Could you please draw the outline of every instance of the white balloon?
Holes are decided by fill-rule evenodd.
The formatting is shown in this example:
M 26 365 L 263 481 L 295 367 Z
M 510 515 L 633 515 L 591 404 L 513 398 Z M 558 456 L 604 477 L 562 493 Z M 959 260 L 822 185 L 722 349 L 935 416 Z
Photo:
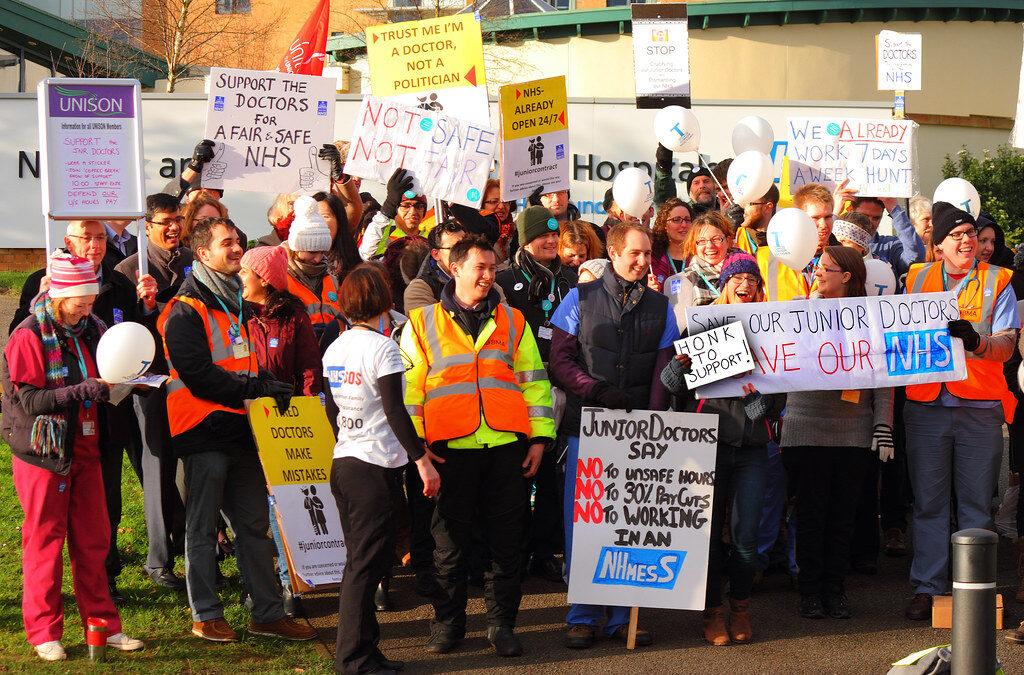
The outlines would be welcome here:
M 866 292 L 868 296 L 893 295 L 896 291 L 896 278 L 890 265 L 885 261 L 878 259 L 870 259 L 865 261 L 866 273 Z
M 103 334 L 97 347 L 96 356 L 97 367 L 101 378 L 112 384 L 127 382 L 144 374 L 151 364 L 155 353 L 155 342 L 150 331 L 139 323 L 131 322 L 123 322 L 112 326 Z
M 746 205 L 761 198 L 770 188 L 774 179 L 774 166 L 768 155 L 758 151 L 751 150 L 739 154 L 730 164 L 727 175 L 728 187 L 734 201 L 742 206 Z
M 619 172 L 614 181 L 612 189 L 614 201 L 623 212 L 639 219 L 649 210 L 653 203 L 654 194 L 653 189 L 653 181 L 646 171 L 637 167 L 630 167 Z
M 934 192 L 933 203 L 941 201 L 949 203 L 961 210 L 969 212 L 976 220 L 979 216 L 981 206 L 979 193 L 971 183 L 959 177 L 951 177 L 941 182 Z
M 812 259 L 817 247 L 817 230 L 809 215 L 800 209 L 791 207 L 779 210 L 772 218 L 766 231 L 769 250 L 773 256 L 788 267 L 797 271 L 802 271 Z
M 769 122 L 760 116 L 748 116 L 738 122 L 732 133 L 732 144 L 734 151 L 737 155 L 753 150 L 766 154 L 770 154 L 774 146 L 775 137 L 774 132 Z
M 696 115 L 688 109 L 675 105 L 665 107 L 656 114 L 654 122 L 654 131 L 659 143 L 670 150 L 677 152 L 697 151 L 701 136 L 700 125 Z
M 1024 391 L 1024 362 L 1022 362 L 1018 368 L 1017 374 L 1017 378 L 1018 384 L 1021 390 Z

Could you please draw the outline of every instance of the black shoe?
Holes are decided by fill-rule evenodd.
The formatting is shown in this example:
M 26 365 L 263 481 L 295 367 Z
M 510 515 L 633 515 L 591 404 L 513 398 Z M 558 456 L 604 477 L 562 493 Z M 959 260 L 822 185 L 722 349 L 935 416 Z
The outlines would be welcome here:
M 387 659 L 378 649 L 375 655 L 375 660 L 379 667 L 387 670 L 400 671 L 404 668 L 405 664 L 403 661 Z
M 824 595 L 822 600 L 825 610 L 830 617 L 838 619 L 849 619 L 851 616 L 846 595 L 841 589 L 840 591 L 829 592 Z
M 374 600 L 376 611 L 391 611 L 393 608 L 389 595 L 390 578 L 386 578 L 381 581 L 374 594 Z
M 490 626 L 487 630 L 487 638 L 494 648 L 497 655 L 504 657 L 517 657 L 522 655 L 523 651 L 522 646 L 518 638 L 514 635 L 513 628 L 508 626 Z
M 800 613 L 804 618 L 815 619 L 825 619 L 826 613 L 820 595 L 815 594 L 813 595 L 806 595 L 801 597 Z
M 121 607 L 126 603 L 126 599 L 117 588 L 114 582 L 109 582 L 108 588 L 111 599 L 115 607 Z
M 172 570 L 167 568 L 159 568 L 149 573 L 150 578 L 154 584 L 176 591 L 184 590 L 185 586 L 184 580 L 174 574 Z
M 437 654 L 446 654 L 456 647 L 462 640 L 453 633 L 442 631 L 437 631 L 432 634 L 426 645 L 426 651 Z
M 396 675 L 397 671 L 393 669 L 388 668 L 382 665 L 376 665 L 369 670 L 363 671 L 363 675 Z
M 556 583 L 564 583 L 562 572 L 562 565 L 555 557 L 551 556 L 539 557 L 535 556 L 530 567 L 530 572 L 534 575 L 549 582 Z

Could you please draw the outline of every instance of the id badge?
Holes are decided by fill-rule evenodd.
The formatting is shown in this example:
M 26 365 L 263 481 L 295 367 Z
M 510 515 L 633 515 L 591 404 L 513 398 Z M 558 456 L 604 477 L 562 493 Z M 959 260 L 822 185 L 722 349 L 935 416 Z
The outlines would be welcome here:
M 249 356 L 249 351 L 247 341 L 240 337 L 238 337 L 233 339 L 232 349 L 234 358 L 245 358 Z
M 95 420 L 86 420 L 82 422 L 82 435 L 87 437 L 95 435 L 96 431 Z
M 541 326 L 538 330 L 538 338 L 544 340 L 551 340 L 553 336 L 553 330 L 551 326 Z

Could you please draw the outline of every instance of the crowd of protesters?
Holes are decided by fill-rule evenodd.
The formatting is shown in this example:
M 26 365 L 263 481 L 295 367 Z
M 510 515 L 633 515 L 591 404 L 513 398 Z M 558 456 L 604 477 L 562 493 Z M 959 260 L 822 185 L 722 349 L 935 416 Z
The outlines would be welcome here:
M 991 506 L 1003 451 L 1002 427 L 1023 397 L 1016 382 L 1021 282 L 1003 233 L 993 219 L 915 197 L 904 210 L 896 201 L 810 184 L 791 197 L 817 227 L 817 251 L 805 270 L 791 270 L 769 254 L 765 231 L 781 200 L 777 186 L 743 208 L 731 204 L 725 162 L 691 169 L 678 196 L 676 159 L 660 144 L 655 154 L 655 204 L 639 218 L 624 213 L 608 190 L 603 223 L 583 221 L 568 192 L 537 189 L 523 205 L 502 201 L 499 181 L 488 181 L 480 210 L 434 202 L 413 191 L 413 175 L 396 170 L 380 204 L 343 170 L 347 144 L 325 145 L 319 156 L 332 164 L 331 189 L 311 196 L 279 195 L 268 212 L 269 233 L 250 241 L 261 225 L 232 222 L 223 193 L 201 187 L 199 176 L 215 145 L 203 140 L 181 178 L 147 199 L 144 246 L 121 222 L 72 221 L 62 251 L 26 282 L 3 358 L 3 436 L 14 452 L 14 483 L 23 508 L 24 630 L 42 660 L 63 660 L 62 547 L 67 539 L 79 612 L 109 621 L 109 647 L 130 651 L 144 644 L 120 632 L 117 531 L 121 515 L 121 465 L 126 452 L 143 488 L 148 547 L 145 569 L 154 584 L 186 593 L 196 637 L 224 643 L 239 639 L 224 617 L 218 559 L 235 552 L 253 634 L 308 641 L 316 632 L 293 619 L 302 608 L 290 581 L 283 542 L 245 414 L 248 401 L 271 396 L 283 410 L 292 396 L 321 396 L 337 437 L 329 480 L 343 528 L 348 556 L 340 592 L 336 672 L 395 672 L 403 666 L 382 654 L 375 611 L 388 609 L 391 569 L 400 560 L 415 573 L 415 589 L 435 607 L 426 650 L 447 654 L 466 636 L 467 584 L 483 583 L 489 641 L 501 657 L 523 653 L 515 629 L 526 574 L 560 584 L 568 580 L 582 407 L 713 412 L 720 418 L 703 635 L 713 645 L 749 643 L 759 632 L 749 615 L 751 593 L 779 546 L 800 597 L 793 609 L 809 619 L 849 618 L 856 610 L 843 585 L 849 569 L 874 574 L 879 553 L 913 556 L 908 619 L 927 619 L 935 596 L 948 592 L 950 526 L 992 528 Z M 968 352 L 966 381 L 898 388 L 763 394 L 748 384 L 743 397 L 699 399 L 684 384 L 691 358 L 673 351 L 688 306 L 865 296 L 866 259 L 885 261 L 907 292 L 957 291 L 962 316 L 947 327 Z M 115 404 L 95 365 L 96 345 L 107 325 L 135 321 L 150 329 L 159 347 L 150 372 L 169 376 L 164 387 L 136 391 Z M 598 636 L 627 641 L 629 608 L 573 604 L 566 615 L 565 646 L 585 650 Z M 876 232 L 887 213 L 896 236 Z M 636 644 L 652 644 L 653 634 L 639 627 Z M 184 557 L 184 578 L 174 572 L 177 557 Z M 1008 637 L 1024 643 L 1024 625 Z M 1013 467 L 1024 464 L 1011 443 Z

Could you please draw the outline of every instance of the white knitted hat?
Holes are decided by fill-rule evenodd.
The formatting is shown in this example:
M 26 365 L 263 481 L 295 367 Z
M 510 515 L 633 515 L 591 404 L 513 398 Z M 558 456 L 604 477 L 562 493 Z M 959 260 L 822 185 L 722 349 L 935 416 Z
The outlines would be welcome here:
M 309 196 L 299 196 L 293 204 L 294 218 L 289 230 L 288 245 L 292 251 L 317 252 L 324 252 L 329 250 L 331 245 L 331 237 L 329 229 L 325 220 L 318 210 L 318 203 Z

